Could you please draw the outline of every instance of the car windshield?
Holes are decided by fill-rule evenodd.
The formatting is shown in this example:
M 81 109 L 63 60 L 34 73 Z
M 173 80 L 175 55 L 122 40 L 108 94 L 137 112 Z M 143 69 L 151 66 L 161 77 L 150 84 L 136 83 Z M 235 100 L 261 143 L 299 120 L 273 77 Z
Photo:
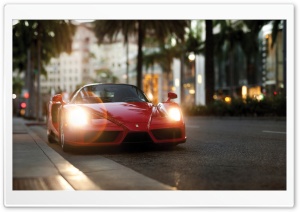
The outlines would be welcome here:
M 113 84 L 109 85 L 105 84 L 96 84 L 94 85 L 89 85 L 84 87 L 75 95 L 74 95 L 72 103 L 73 102 L 79 104 L 103 103 L 112 102 L 149 102 L 149 101 L 145 95 L 141 90 L 136 87 L 132 85 L 117 85 Z

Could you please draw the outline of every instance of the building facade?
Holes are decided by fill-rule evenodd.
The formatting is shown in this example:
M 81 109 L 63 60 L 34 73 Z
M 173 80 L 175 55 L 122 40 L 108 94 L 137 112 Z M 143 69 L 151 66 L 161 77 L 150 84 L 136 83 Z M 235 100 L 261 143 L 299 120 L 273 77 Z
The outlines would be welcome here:
M 76 31 L 73 39 L 72 48 L 71 54 L 63 53 L 62 52 L 58 58 L 52 58 L 45 68 L 47 72 L 47 76 L 41 76 L 41 92 L 46 103 L 50 97 L 57 93 L 64 93 L 67 97 L 77 88 L 85 84 L 98 82 L 107 83 L 127 83 L 136 85 L 136 71 L 137 43 L 135 37 L 130 37 L 128 44 L 124 44 L 123 36 L 120 34 L 112 41 L 108 40 L 108 39 L 99 45 L 90 23 L 81 23 L 76 25 Z M 162 72 L 160 67 L 156 64 L 151 70 L 144 70 L 143 77 L 143 89 L 150 100 L 156 103 L 162 100 L 162 95 L 165 80 L 161 79 L 165 77 Z
M 221 51 L 215 53 L 214 63 L 215 87 L 215 92 L 214 99 L 229 102 L 236 98 L 244 99 L 249 98 L 260 100 L 267 97 L 272 97 L 283 92 L 285 86 L 284 55 L 284 35 L 282 22 L 279 26 L 276 41 L 272 47 L 272 33 L 273 23 L 271 22 L 263 27 L 257 36 L 258 48 L 258 53 L 254 56 L 250 58 L 246 57 L 244 50 L 240 44 L 236 43 L 234 47 L 230 47 L 228 42 L 223 44 Z M 180 59 L 175 59 L 173 63 L 173 70 L 174 74 L 173 83 L 173 89 L 180 97 L 177 102 L 187 106 L 194 105 L 205 105 L 205 58 L 203 54 L 195 55 L 195 59 L 191 60 L 189 64 L 185 64 L 182 69 Z M 217 25 L 214 29 L 214 34 L 217 35 L 221 30 Z M 238 21 L 233 21 L 233 25 L 238 23 Z M 245 27 L 243 32 L 248 33 Z M 205 40 L 205 35 L 202 35 L 202 39 Z
M 73 40 L 71 54 L 63 53 L 62 52 L 58 58 L 52 58 L 49 64 L 46 65 L 47 76 L 41 76 L 41 92 L 44 94 L 49 94 L 53 95 L 56 93 L 63 92 L 70 93 L 80 86 L 85 84 L 97 82 L 113 82 L 113 76 L 115 76 L 115 82 L 126 83 L 127 79 L 127 62 L 129 65 L 129 75 L 128 73 L 129 82 L 133 82 L 134 75 L 133 70 L 137 47 L 133 42 L 129 43 L 128 48 L 128 59 L 126 55 L 126 47 L 120 38 L 113 42 L 108 42 L 98 45 L 95 35 L 89 23 L 81 23 L 76 26 L 76 31 Z
M 85 84 L 97 82 L 108 82 L 136 84 L 136 71 L 137 43 L 134 37 L 129 38 L 128 45 L 124 44 L 124 40 L 121 34 L 112 42 L 106 39 L 100 46 L 97 42 L 97 39 L 89 23 L 79 23 L 73 41 L 71 54 L 63 53 L 57 58 L 52 58 L 50 62 L 46 67 L 47 73 L 47 77 L 41 75 L 41 91 L 45 99 L 44 101 L 48 101 L 50 96 L 60 92 L 70 93 L 80 86 Z M 284 52 L 282 25 L 280 25 L 276 43 L 272 47 L 272 22 L 263 27 L 258 37 L 259 49 L 259 53 L 256 58 L 247 59 L 241 45 L 236 45 L 230 50 L 229 44 L 225 42 L 221 51 L 215 54 L 215 99 L 228 100 L 235 98 L 255 98 L 259 99 L 263 96 L 268 96 L 280 93 L 285 86 L 284 77 L 283 50 Z M 143 67 L 143 89 L 149 99 L 155 103 L 166 100 L 168 91 L 175 91 L 178 95 L 177 102 L 184 105 L 205 105 L 205 59 L 202 53 L 190 58 L 188 63 L 181 64 L 181 59 L 174 59 L 172 63 L 171 73 L 164 73 L 161 67 L 157 63 L 149 68 Z M 218 26 L 214 28 L 214 34 L 219 34 L 221 29 Z M 201 37 L 204 42 L 205 39 L 205 30 L 203 30 Z M 203 21 L 201 27 L 205 28 Z M 233 24 L 239 23 L 234 20 Z

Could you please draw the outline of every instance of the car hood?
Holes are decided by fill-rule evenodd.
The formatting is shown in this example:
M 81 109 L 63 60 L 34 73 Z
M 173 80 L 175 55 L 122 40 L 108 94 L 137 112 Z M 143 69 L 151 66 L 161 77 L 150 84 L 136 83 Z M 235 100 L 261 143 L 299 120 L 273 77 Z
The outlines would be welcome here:
M 153 105 L 151 103 L 141 102 L 133 102 L 131 103 L 122 102 L 118 103 L 111 103 L 91 104 L 87 104 L 83 106 L 90 108 L 95 112 L 99 112 L 102 114 L 107 114 L 107 117 L 110 118 L 117 120 L 122 123 L 148 123 L 152 113 L 152 109 Z

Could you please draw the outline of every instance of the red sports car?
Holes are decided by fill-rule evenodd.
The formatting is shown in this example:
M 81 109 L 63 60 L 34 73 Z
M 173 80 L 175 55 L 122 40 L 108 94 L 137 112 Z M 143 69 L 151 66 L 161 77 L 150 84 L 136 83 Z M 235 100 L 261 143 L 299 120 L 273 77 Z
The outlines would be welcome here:
M 126 84 L 105 84 L 98 83 L 94 84 L 89 84 L 82 87 L 75 91 L 71 96 L 69 102 L 64 101 L 61 94 L 54 95 L 48 106 L 47 127 L 48 141 L 53 142 L 57 141 L 65 152 L 71 147 L 90 146 L 110 146 L 128 143 L 143 143 L 166 144 L 174 145 L 186 142 L 185 123 L 179 105 L 170 100 L 177 98 L 175 93 L 168 93 L 168 101 L 155 105 L 151 103 L 142 91 L 135 86 Z

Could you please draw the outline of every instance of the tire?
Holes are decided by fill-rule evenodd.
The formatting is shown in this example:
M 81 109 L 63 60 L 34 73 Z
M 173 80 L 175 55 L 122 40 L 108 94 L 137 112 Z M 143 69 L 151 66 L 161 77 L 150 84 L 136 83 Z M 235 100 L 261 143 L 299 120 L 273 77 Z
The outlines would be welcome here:
M 47 135 L 48 141 L 50 143 L 54 143 L 55 141 L 54 137 L 53 136 L 51 131 L 50 134 Z
M 65 139 L 64 133 L 63 120 L 61 120 L 60 123 L 60 137 L 59 141 L 61 142 L 59 142 L 63 151 L 66 152 L 70 150 L 70 147 L 66 144 Z

